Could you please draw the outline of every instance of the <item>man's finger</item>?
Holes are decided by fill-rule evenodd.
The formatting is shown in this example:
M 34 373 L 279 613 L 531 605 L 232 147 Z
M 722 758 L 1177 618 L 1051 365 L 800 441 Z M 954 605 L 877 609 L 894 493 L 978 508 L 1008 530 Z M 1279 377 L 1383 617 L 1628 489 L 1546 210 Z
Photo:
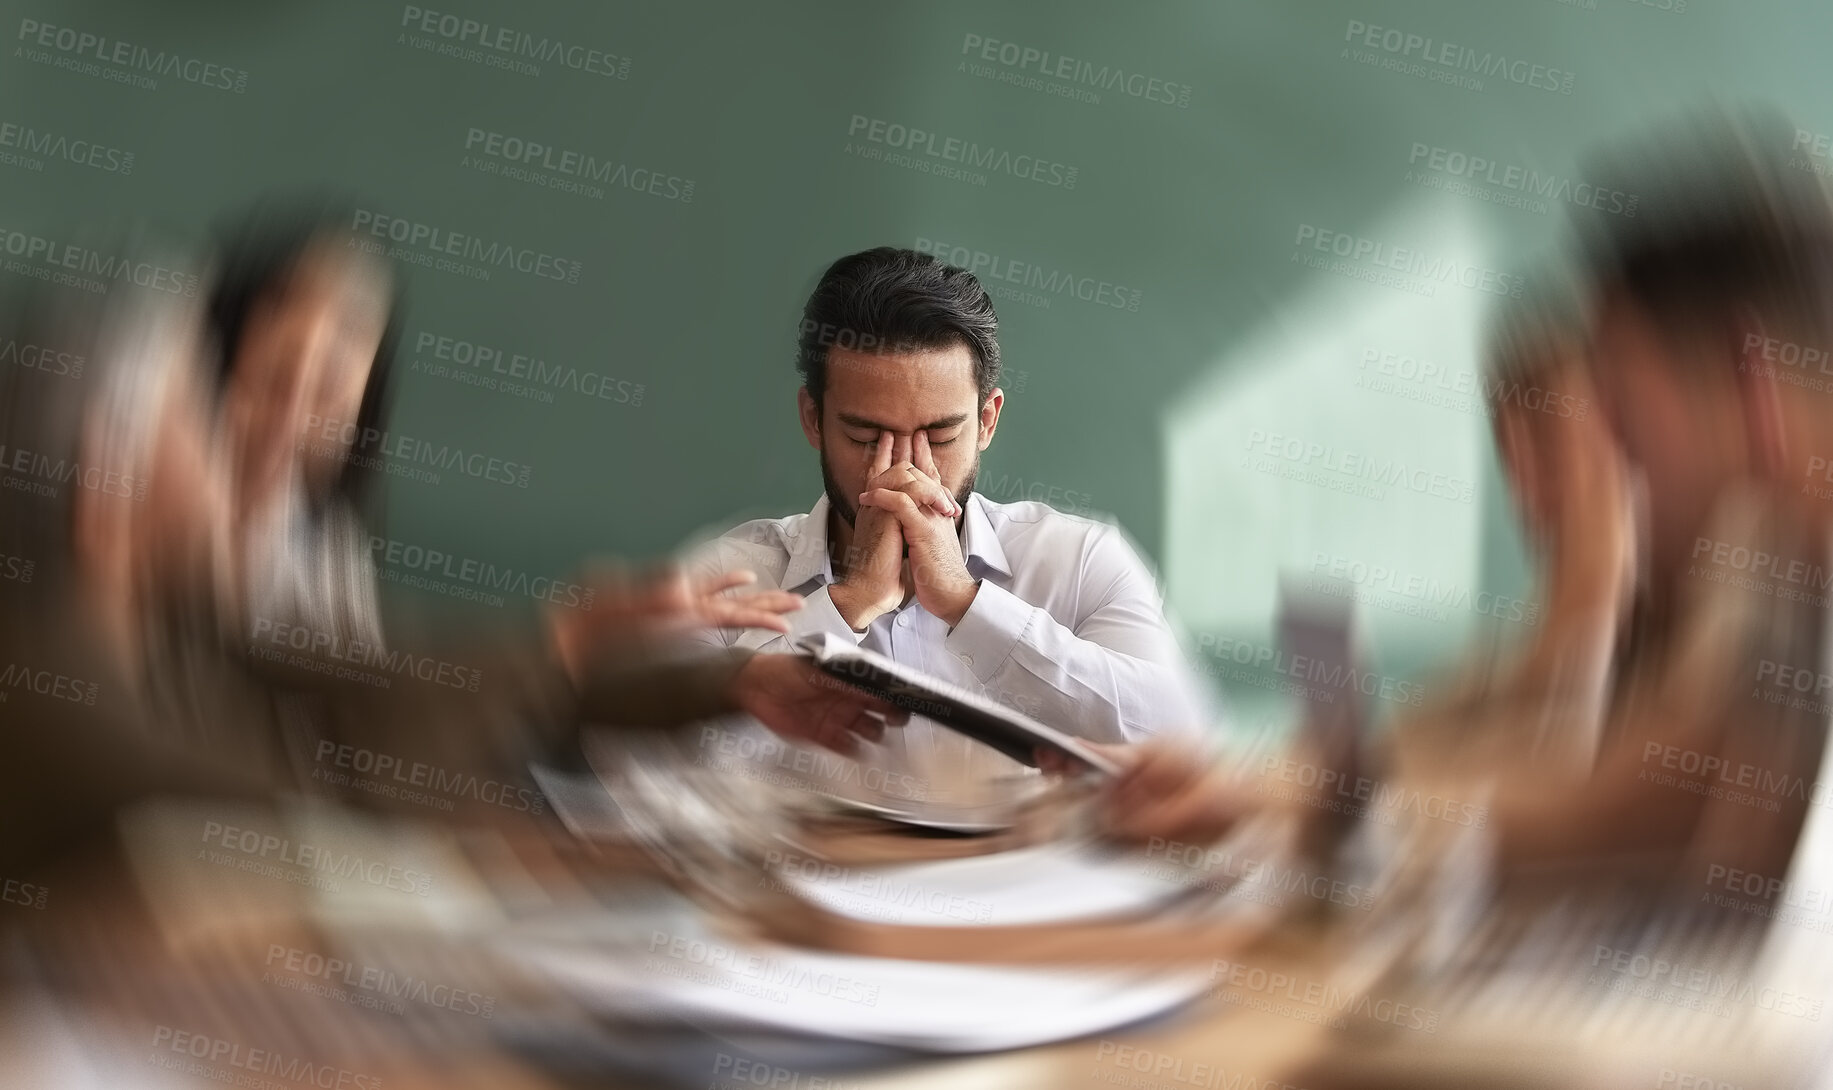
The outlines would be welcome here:
M 892 514 L 907 530 L 920 527 L 923 516 L 918 504 L 903 492 L 881 488 L 870 490 L 862 494 L 859 499 L 861 506 L 878 508 Z
M 893 486 L 891 490 L 899 491 L 911 496 L 916 502 L 933 510 L 938 514 L 947 517 L 952 517 L 959 513 L 959 508 L 954 499 L 941 485 L 929 477 L 918 474 L 900 485 Z
M 880 433 L 878 444 L 869 471 L 869 475 L 876 475 L 884 472 L 892 463 L 892 457 L 894 442 L 894 438 L 888 430 Z
M 939 472 L 935 464 L 926 432 L 917 432 L 913 440 L 913 460 L 918 470 L 939 484 L 941 480 Z

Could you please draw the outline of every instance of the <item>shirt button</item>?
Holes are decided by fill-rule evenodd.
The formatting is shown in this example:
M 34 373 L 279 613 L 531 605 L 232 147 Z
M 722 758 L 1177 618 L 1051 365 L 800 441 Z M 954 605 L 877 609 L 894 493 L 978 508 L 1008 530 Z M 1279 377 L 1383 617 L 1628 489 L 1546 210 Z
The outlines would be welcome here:
M 910 622 L 908 613 L 900 613 L 896 622 L 899 626 L 908 627 Z
M 973 658 L 969 654 L 962 653 L 957 656 L 962 663 L 968 666 L 973 666 Z

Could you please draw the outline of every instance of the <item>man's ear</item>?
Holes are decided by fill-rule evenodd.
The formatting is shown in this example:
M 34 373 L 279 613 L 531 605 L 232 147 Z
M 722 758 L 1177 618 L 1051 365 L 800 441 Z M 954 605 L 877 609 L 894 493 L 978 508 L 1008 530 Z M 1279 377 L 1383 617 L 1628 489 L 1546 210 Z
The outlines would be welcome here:
M 799 418 L 804 435 L 810 446 L 817 450 L 821 450 L 821 410 L 805 386 L 798 388 L 797 394 Z
M 1767 334 L 1760 315 L 1749 307 L 1739 309 L 1731 326 L 1732 350 L 1737 361 L 1736 381 L 1749 453 L 1754 467 L 1763 477 L 1779 477 L 1788 473 L 1788 430 L 1773 366 L 1764 364 L 1753 348 L 1767 342 Z
M 996 430 L 1003 403 L 1003 390 L 995 387 L 983 402 L 979 412 L 978 450 L 985 451 L 989 446 Z

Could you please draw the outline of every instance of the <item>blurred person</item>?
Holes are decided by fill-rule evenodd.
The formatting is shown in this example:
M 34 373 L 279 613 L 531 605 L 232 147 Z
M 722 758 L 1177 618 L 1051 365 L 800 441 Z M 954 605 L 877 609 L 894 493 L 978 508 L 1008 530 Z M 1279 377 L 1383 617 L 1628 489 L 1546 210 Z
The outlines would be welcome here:
M 1545 566 L 1544 627 L 1510 665 L 1410 729 L 1441 740 L 1472 727 L 1492 737 L 1492 747 L 1464 765 L 1467 796 L 1494 788 L 1487 817 L 1505 867 L 1602 863 L 1680 882 L 1712 864 L 1780 876 L 1813 791 L 1789 790 L 1762 806 L 1745 805 L 1737 791 L 1683 790 L 1668 767 L 1758 770 L 1771 782 L 1812 786 L 1823 747 L 1827 706 L 1777 689 L 1782 670 L 1824 677 L 1828 510 L 1804 476 L 1833 446 L 1833 403 L 1805 377 L 1761 358 L 1768 345 L 1824 346 L 1833 341 L 1833 218 L 1820 184 L 1785 163 L 1786 126 L 1738 118 L 1666 134 L 1627 166 L 1619 187 L 1645 196 L 1642 214 L 1585 224 L 1593 318 L 1579 371 L 1571 345 L 1544 336 L 1529 357 L 1500 353 L 1503 376 L 1522 366 L 1551 388 L 1597 400 L 1597 420 L 1536 420 L 1497 408 L 1498 448 L 1531 544 Z M 1190 840 L 1216 835 L 1255 807 L 1239 771 L 1209 768 L 1197 756 L 1164 753 L 1140 760 L 1108 791 L 1113 823 L 1123 833 Z M 1547 761 L 1524 761 L 1510 746 L 1558 741 Z M 1765 559 L 1756 578 L 1736 569 L 1736 557 Z M 1642 540 L 1638 541 L 1627 492 L 1641 500 Z
M 1543 297 L 1504 310 L 1493 337 L 1483 386 L 1499 464 L 1536 574 L 1528 629 L 1520 646 L 1486 649 L 1458 666 L 1429 705 L 1396 724 L 1395 758 L 1405 767 L 1480 771 L 1508 765 L 1555 779 L 1576 780 L 1588 776 L 1599 752 L 1636 589 L 1638 543 L 1633 478 L 1603 412 L 1585 357 L 1582 328 Z
M 99 327 L 82 380 L 57 386 L 16 369 L 6 376 L 4 553 L 35 560 L 35 582 L 9 587 L 0 656 L 9 686 L 7 783 L 0 785 L 0 861 L 14 862 L 102 825 L 117 806 L 151 792 L 259 794 L 312 783 L 311 755 L 329 735 L 412 757 L 437 755 L 451 768 L 519 771 L 528 753 L 563 743 L 580 719 L 661 726 L 740 708 L 790 736 L 848 751 L 858 736 L 877 737 L 891 709 L 792 660 L 729 654 L 663 662 L 653 654 L 663 637 L 701 624 L 782 628 L 790 596 L 731 598 L 721 592 L 749 578 L 604 578 L 596 610 L 550 615 L 537 632 L 490 632 L 468 641 L 463 659 L 491 684 L 459 694 L 428 684 L 378 689 L 300 660 L 356 646 L 381 650 L 381 624 L 359 500 L 363 473 L 379 465 L 361 447 L 381 429 L 337 431 L 353 438 L 329 450 L 302 442 L 309 419 L 381 419 L 393 278 L 350 246 L 329 216 L 282 216 L 236 231 L 208 300 L 133 289 L 98 314 L 32 300 L 26 318 L 52 342 Z M 263 625 L 293 624 L 327 636 L 302 655 L 262 656 L 252 634 Z
M 1603 167 L 1647 199 L 1636 219 L 1601 216 L 1582 224 L 1595 308 L 1590 354 L 1608 420 L 1647 493 L 1648 540 L 1642 592 L 1611 714 L 1613 736 L 1594 776 L 1575 792 L 1536 792 L 1531 784 L 1507 783 L 1497 802 L 1498 833 L 1506 859 L 1525 861 L 1638 853 L 1690 870 L 1703 860 L 1780 876 L 1809 799 L 1787 791 L 1769 807 L 1742 805 L 1721 793 L 1681 791 L 1662 777 L 1668 755 L 1757 770 L 1786 781 L 1814 781 L 1824 746 L 1826 705 L 1788 698 L 1764 678 L 1783 670 L 1825 671 L 1828 550 L 1828 510 L 1806 479 L 1813 460 L 1833 448 L 1833 406 L 1810 379 L 1764 359 L 1765 345 L 1826 346 L 1833 338 L 1833 208 L 1817 179 L 1787 164 L 1790 128 L 1777 118 L 1700 118 Z M 1765 557 L 1761 569 L 1739 570 L 1737 557 Z
M 808 513 L 743 523 L 694 552 L 691 567 L 702 574 L 754 569 L 764 586 L 794 593 L 805 601 L 783 636 L 708 633 L 708 641 L 782 652 L 806 634 L 829 633 L 1017 709 L 1068 733 L 1113 744 L 1196 730 L 1204 723 L 1204 707 L 1165 615 L 1155 579 L 1116 527 L 1029 501 L 998 503 L 975 491 L 981 456 L 994 440 L 1003 407 L 997 319 L 989 296 L 973 274 L 915 251 L 882 247 L 842 257 L 826 269 L 804 308 L 798 342 L 798 417 L 804 438 L 816 453 L 824 491 Z M 899 733 L 884 761 L 925 781 L 953 775 L 971 761 L 987 776 L 1020 772 L 1015 762 L 918 723 Z

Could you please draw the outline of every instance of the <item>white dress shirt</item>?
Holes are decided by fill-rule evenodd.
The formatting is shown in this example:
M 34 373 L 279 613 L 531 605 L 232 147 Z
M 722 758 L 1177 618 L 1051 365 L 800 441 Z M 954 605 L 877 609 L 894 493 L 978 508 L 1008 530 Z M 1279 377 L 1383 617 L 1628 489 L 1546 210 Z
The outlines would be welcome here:
M 936 677 L 984 695 L 1068 733 L 1099 742 L 1135 741 L 1155 735 L 1196 733 L 1207 725 L 1207 701 L 1167 620 L 1155 579 L 1115 525 L 1064 514 L 1040 502 L 995 503 L 976 493 L 965 502 L 960 538 L 969 572 L 981 585 L 967 612 L 953 629 L 912 599 L 856 632 L 843 619 L 828 594 L 834 577 L 828 546 L 828 501 L 824 495 L 807 514 L 746 522 L 691 553 L 687 566 L 694 576 L 743 569 L 756 573 L 759 589 L 781 589 L 804 595 L 804 606 L 787 617 L 792 629 L 787 637 L 763 630 L 707 632 L 702 638 L 719 645 L 781 652 L 807 632 L 831 632 Z M 988 781 L 1022 773 L 1016 763 L 919 718 L 887 735 L 882 765 L 930 784 L 929 795 L 984 798 Z M 963 778 L 978 782 L 982 790 L 939 790 L 942 780 L 961 788 Z

